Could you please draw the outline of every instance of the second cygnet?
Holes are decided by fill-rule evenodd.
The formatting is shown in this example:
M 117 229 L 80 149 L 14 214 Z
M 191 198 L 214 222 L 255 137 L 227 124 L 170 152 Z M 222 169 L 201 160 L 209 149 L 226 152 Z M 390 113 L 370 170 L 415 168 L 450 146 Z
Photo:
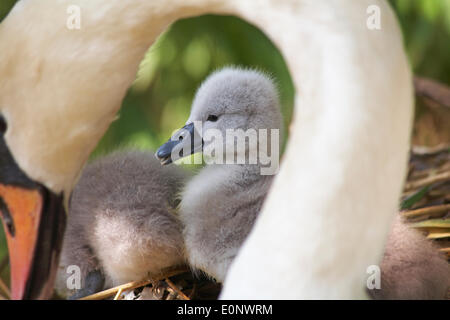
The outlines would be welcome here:
M 151 274 L 158 274 L 162 269 L 184 263 L 183 242 L 180 225 L 173 211 L 177 204 L 177 194 L 187 176 L 182 168 L 163 168 L 150 152 L 133 151 L 131 152 L 116 152 L 93 162 L 85 168 L 70 200 L 68 223 L 64 240 L 56 286 L 57 292 L 62 295 L 78 298 L 91 294 L 105 288 L 131 281 L 141 280 Z M 69 266 L 78 266 L 81 271 L 81 290 L 75 290 L 67 287 L 67 280 L 71 275 Z

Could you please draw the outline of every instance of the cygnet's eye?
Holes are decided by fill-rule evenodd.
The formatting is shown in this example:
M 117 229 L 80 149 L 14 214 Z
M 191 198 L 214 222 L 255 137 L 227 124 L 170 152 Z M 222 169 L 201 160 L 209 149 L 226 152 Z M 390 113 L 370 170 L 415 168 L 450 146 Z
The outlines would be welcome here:
M 218 116 L 214 115 L 209 115 L 207 119 L 207 121 L 216 122 L 218 120 Z

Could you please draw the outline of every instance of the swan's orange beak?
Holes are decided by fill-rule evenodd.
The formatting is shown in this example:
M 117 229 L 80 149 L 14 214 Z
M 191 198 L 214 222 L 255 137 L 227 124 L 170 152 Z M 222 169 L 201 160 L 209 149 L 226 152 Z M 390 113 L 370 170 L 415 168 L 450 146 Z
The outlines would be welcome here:
M 32 179 L 19 167 L 9 149 L 5 139 L 8 125 L 0 113 L 0 216 L 3 222 L 9 250 L 11 277 L 11 299 L 46 299 L 50 297 L 52 292 L 59 256 L 61 250 L 66 218 L 62 194 L 57 195 L 41 184 Z
M 53 285 L 53 280 L 55 276 L 65 223 L 65 214 L 62 203 L 62 197 L 55 196 L 43 187 L 29 188 L 13 185 L 0 184 L 0 209 L 7 240 L 10 258 L 11 282 L 11 299 L 46 299 L 51 296 Z
M 40 213 L 42 210 L 42 199 L 39 193 L 34 190 L 27 190 L 16 187 L 11 187 L 0 185 L 0 210 L 2 211 L 3 223 L 7 239 L 10 256 L 12 299 L 21 299 L 25 296 L 26 286 L 26 279 L 29 279 L 34 253 L 34 248 L 37 241 L 40 218 Z

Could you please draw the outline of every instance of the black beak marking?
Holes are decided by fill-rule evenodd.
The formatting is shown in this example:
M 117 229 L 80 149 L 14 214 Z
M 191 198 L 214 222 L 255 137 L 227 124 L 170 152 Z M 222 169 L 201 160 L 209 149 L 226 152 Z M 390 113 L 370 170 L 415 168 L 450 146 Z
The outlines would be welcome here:
M 160 161 L 162 165 L 166 165 L 172 163 L 172 162 L 202 150 L 203 140 L 202 139 L 200 147 L 196 145 L 197 140 L 201 139 L 196 132 L 194 122 L 186 125 L 175 133 L 166 143 L 159 147 L 155 155 Z M 190 140 L 190 146 L 186 146 L 186 140 Z M 185 155 L 184 153 L 185 147 L 188 151 Z M 191 139 L 187 139 L 188 136 Z
M 4 201 L 2 197 L 0 197 L 0 212 L 2 216 L 3 221 L 10 235 L 13 237 L 15 236 L 15 228 L 13 219 L 10 213 L 9 209 L 7 205 Z

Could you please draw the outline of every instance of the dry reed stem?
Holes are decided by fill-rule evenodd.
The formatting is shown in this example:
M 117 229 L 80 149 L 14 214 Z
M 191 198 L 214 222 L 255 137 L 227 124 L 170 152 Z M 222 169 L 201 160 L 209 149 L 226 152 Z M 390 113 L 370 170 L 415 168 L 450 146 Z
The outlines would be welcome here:
M 425 215 L 434 215 L 438 213 L 442 213 L 446 211 L 450 210 L 450 204 L 446 204 L 444 205 L 440 205 L 427 207 L 408 211 L 401 211 L 401 215 L 404 217 L 408 218 L 420 216 Z
M 100 300 L 108 298 L 115 295 L 119 290 L 125 291 L 130 290 L 148 285 L 148 284 L 160 281 L 170 277 L 178 275 L 188 271 L 186 267 L 177 269 L 169 270 L 159 276 L 155 276 L 154 278 L 140 281 L 135 281 L 131 282 L 112 288 L 96 293 L 86 297 L 81 298 L 78 300 Z
M 2 279 L 0 277 L 0 289 L 6 294 L 7 298 L 10 298 L 10 292 L 8 286 L 4 283 Z
M 123 290 L 121 287 L 117 292 L 117 293 L 114 298 L 113 300 L 119 300 L 121 299 L 121 295 L 123 291 Z
M 441 233 L 429 233 L 427 237 L 429 239 L 437 239 L 450 238 L 450 232 L 443 232 Z
M 449 180 L 450 180 L 450 171 L 448 172 L 441 173 L 433 176 L 422 179 L 417 180 L 406 183 L 405 187 L 405 191 L 409 191 L 435 183 L 444 181 Z
M 418 155 L 433 155 L 446 151 L 450 148 L 450 144 L 448 143 L 442 143 L 440 144 L 432 147 L 422 146 L 412 146 L 411 151 L 412 149 L 413 154 Z
M 165 281 L 172 289 L 174 291 L 178 294 L 178 296 L 182 298 L 184 300 L 190 300 L 190 298 L 183 293 L 170 279 L 166 278 Z
M 414 182 L 414 181 L 432 176 L 436 174 L 439 174 L 450 171 L 450 163 L 445 162 L 443 165 L 423 170 L 413 172 L 408 179 L 409 182 Z

